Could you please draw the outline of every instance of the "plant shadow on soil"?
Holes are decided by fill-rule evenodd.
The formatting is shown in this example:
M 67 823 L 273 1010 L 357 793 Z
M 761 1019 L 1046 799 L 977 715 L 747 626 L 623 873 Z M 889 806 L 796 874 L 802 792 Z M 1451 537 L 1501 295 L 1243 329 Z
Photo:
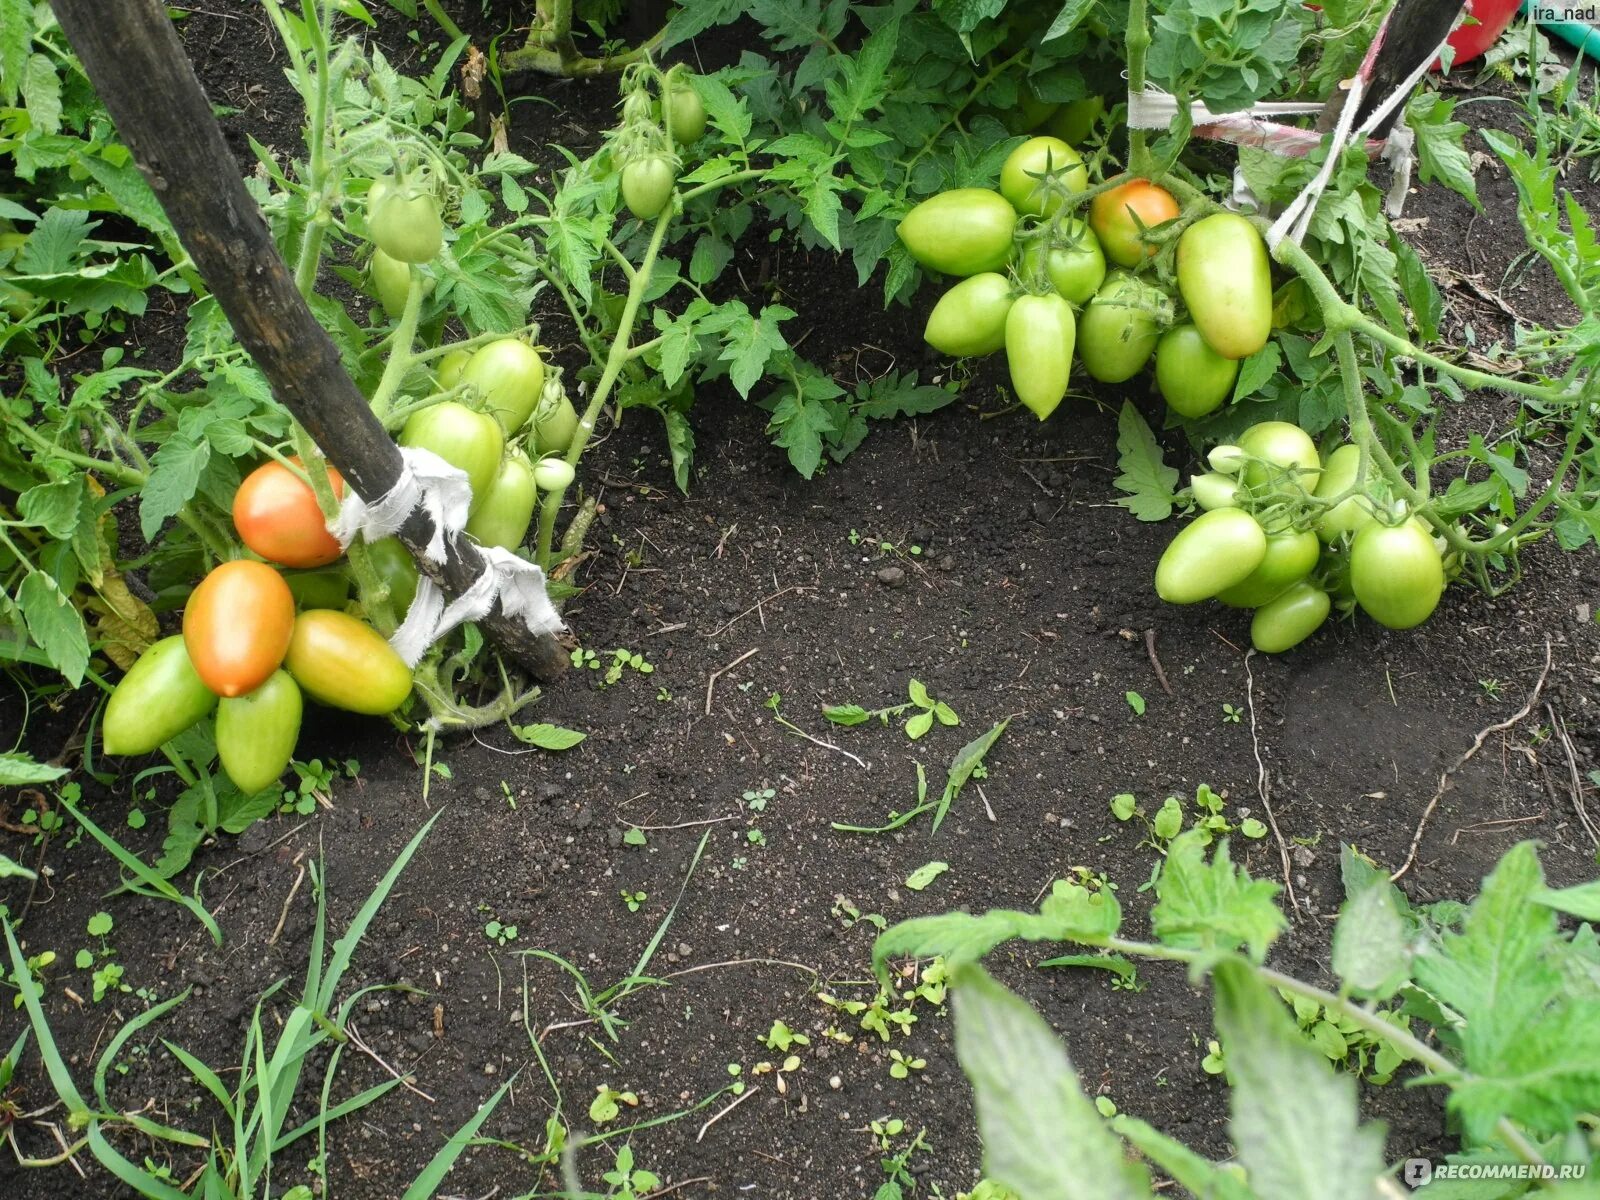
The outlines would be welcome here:
M 1341 842 L 1398 865 L 1443 769 L 1486 727 L 1516 712 L 1542 671 L 1547 637 L 1555 660 L 1542 695 L 1572 731 L 1579 775 L 1600 764 L 1595 684 L 1600 638 L 1579 607 L 1600 601 L 1597 556 L 1535 548 L 1523 588 L 1494 602 L 1456 588 L 1425 628 L 1391 635 L 1364 621 L 1334 625 L 1289 656 L 1244 662 L 1248 618 L 1220 608 L 1160 605 L 1149 578 L 1171 525 L 1142 525 L 1113 503 L 1115 391 L 1068 405 L 1045 427 L 1000 409 L 1002 371 L 986 362 L 956 404 L 934 417 L 878 428 L 851 459 L 804 483 L 766 441 L 761 413 L 717 385 L 696 403 L 697 482 L 687 498 L 673 488 L 658 426 L 633 416 L 585 464 L 604 504 L 567 618 L 586 648 L 641 652 L 656 668 L 602 687 L 602 671 L 574 671 L 527 715 L 589 734 L 564 755 L 530 752 L 501 728 L 441 745 L 430 803 L 447 809 L 356 956 L 352 985 L 406 981 L 422 991 L 372 996 L 353 1018 L 365 1041 L 430 1097 L 397 1091 L 333 1132 L 330 1170 L 337 1195 L 389 1199 L 504 1079 L 523 1072 L 483 1134 L 537 1148 L 551 1103 L 522 1026 L 522 949 L 562 954 L 602 987 L 627 975 L 676 895 L 702 834 L 708 845 L 649 974 L 705 967 L 628 999 L 619 1043 L 582 1024 L 551 1031 L 543 1043 L 576 1126 L 599 1085 L 634 1091 L 641 1101 L 618 1124 L 681 1110 L 724 1087 L 736 1062 L 757 1093 L 696 1138 L 731 1097 L 633 1138 L 636 1159 L 688 1195 L 871 1196 L 883 1178 L 867 1121 L 897 1115 L 932 1144 L 910 1169 L 948 1195 L 974 1181 L 980 1152 L 947 1018 L 925 1011 L 904 1046 L 929 1062 L 909 1080 L 890 1078 L 886 1044 L 865 1033 L 843 1048 L 818 1036 L 837 1016 L 814 999 L 817 978 L 864 1000 L 872 925 L 845 926 L 832 912 L 837 896 L 890 921 L 957 908 L 1032 907 L 1050 880 L 1081 865 L 1116 882 L 1131 930 L 1144 930 L 1154 853 L 1107 802 L 1129 790 L 1149 809 L 1204 782 L 1226 795 L 1229 817 L 1263 816 L 1252 722 L 1303 910 L 1274 950 L 1274 965 L 1325 984 Z M 303 863 L 322 856 L 337 931 L 426 816 L 414 750 L 375 723 L 319 717 L 307 727 L 301 755 L 360 759 L 362 772 L 314 816 L 278 816 L 196 855 L 226 941 L 220 950 L 176 907 L 103 895 L 116 877 L 95 844 L 58 835 L 23 930 L 30 950 L 56 949 L 46 1008 L 80 1083 L 113 1029 L 145 1007 L 130 995 L 89 1003 L 87 973 L 68 969 L 89 915 L 104 906 L 131 986 L 194 994 L 134 1048 L 113 1100 L 204 1129 L 198 1094 L 153 1035 L 230 1066 L 260 990 L 303 971 L 314 911 L 309 887 L 284 904 Z M 1033 970 L 1055 948 L 1008 945 L 990 963 L 1063 1033 L 1087 1088 L 1214 1156 L 1227 1154 L 1225 1084 L 1201 1071 L 1210 1002 L 1173 966 L 1142 970 L 1143 992 L 1116 991 L 1104 972 Z M 1571 884 L 1594 874 L 1558 744 L 1534 741 L 1543 706 L 1453 777 L 1404 886 L 1413 899 L 1470 898 L 1481 876 L 1515 840 L 1540 838 L 1552 880 Z M 791 331 L 846 384 L 889 369 L 939 372 L 912 311 L 882 313 L 829 256 L 759 247 L 740 265 L 802 314 Z M 1430 262 L 1496 280 L 1519 243 L 1504 173 L 1483 166 L 1484 216 L 1433 187 L 1415 195 L 1410 213 Z M 219 99 L 239 91 L 275 146 L 292 145 L 298 117 L 274 66 L 256 61 L 254 18 L 193 15 L 185 33 Z M 916 760 L 937 790 L 957 748 L 1008 714 L 1012 724 L 935 837 L 923 817 L 889 836 L 842 835 L 829 821 L 873 825 L 914 802 Z M 1434 1093 L 1395 1086 L 1363 1089 L 1366 1112 L 1389 1123 L 1389 1157 L 1439 1156 L 1452 1146 Z M 909 743 L 896 724 L 835 730 L 820 718 L 821 703 L 898 704 L 913 676 L 960 712 L 963 724 Z M 465 1154 L 443 1193 L 518 1195 L 538 1178 L 503 1147 Z M 22 1172 L 4 1155 L 0 1191 L 14 1198 L 117 1195 L 103 1173 Z M 530 105 L 546 130 L 597 129 L 605 89 L 532 81 L 566 109 Z M 537 1030 L 582 1018 L 563 973 L 530 959 L 528 1006 Z M 85 782 L 85 806 L 136 849 L 153 849 L 160 833 L 126 829 L 131 773 L 110 790 Z M 812 1038 L 783 1094 L 752 1066 L 779 1057 L 759 1041 L 776 1018 Z M 75 727 L 69 712 L 30 724 L 27 749 L 50 758 Z M 1522 312 L 1550 311 L 1555 285 L 1533 271 L 1503 297 Z M 1253 875 L 1282 877 L 1274 843 L 1234 841 Z M 1453 288 L 1454 316 L 1505 335 L 1505 319 Z M 51 1095 L 32 1054 L 21 1076 L 25 1109 L 44 1107 Z M 342 1095 L 384 1078 L 376 1064 L 347 1054 Z M 866 762 L 791 735 L 764 705 L 776 691 L 787 719 Z M 933 858 L 951 867 L 922 893 L 902 881 Z M 591 1187 L 612 1156 L 598 1148 L 582 1164 Z M 2 696 L 0 725 L 20 726 L 20 698 Z M 503 947 L 483 933 L 490 919 L 518 927 Z M 1173 695 L 1164 694 L 1145 644 L 1149 629 Z M 6 834 L 0 850 L 32 863 L 28 841 Z M 623 841 L 627 828 L 695 824 L 649 832 L 644 847 Z M 22 1019 L 3 1006 L 0 1043 L 10 1044 Z M 776 794 L 758 814 L 740 796 L 767 787 Z M 0 899 L 18 910 L 26 885 L 9 882 Z M 1482 429 L 1498 409 L 1451 418 Z M 44 1133 L 24 1128 L 28 1148 L 48 1152 Z M 619 892 L 647 893 L 635 914 Z

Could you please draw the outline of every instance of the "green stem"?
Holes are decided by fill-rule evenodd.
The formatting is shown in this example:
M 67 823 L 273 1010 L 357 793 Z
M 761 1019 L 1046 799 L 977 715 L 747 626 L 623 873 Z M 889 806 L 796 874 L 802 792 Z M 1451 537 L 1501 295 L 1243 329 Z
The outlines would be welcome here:
M 1467 1081 L 1470 1077 L 1462 1068 L 1400 1026 L 1392 1024 L 1373 1011 L 1346 998 L 1270 968 L 1256 966 L 1255 972 L 1268 985 L 1313 1001 L 1327 1011 L 1349 1020 L 1377 1038 L 1390 1044 L 1431 1073 L 1433 1082 L 1451 1086 Z M 1127 955 L 1192 964 L 1202 962 L 1207 957 L 1201 953 L 1157 944 L 1110 938 L 1103 945 L 1107 950 Z M 1545 1161 L 1539 1151 L 1508 1118 L 1500 1118 L 1495 1129 L 1514 1152 L 1528 1165 L 1542 1166 Z
M 382 420 L 392 405 L 392 399 L 413 364 L 413 346 L 419 321 L 423 284 L 422 274 L 413 263 L 409 268 L 409 287 L 404 309 L 390 346 L 389 356 L 383 373 L 370 401 L 371 410 Z
M 618 323 L 604 369 L 578 425 L 564 460 L 576 466 L 593 432 L 597 419 L 617 380 L 630 361 L 630 340 L 644 294 L 650 283 L 655 263 L 675 211 L 676 205 L 666 208 L 657 219 L 648 247 L 632 279 L 624 309 Z M 555 522 L 565 493 L 563 489 L 544 493 L 541 502 L 537 548 L 537 561 L 547 572 L 550 568 L 552 544 Z
M 1142 93 L 1146 84 L 1145 59 L 1151 40 L 1146 15 L 1146 0 L 1130 0 L 1125 48 L 1129 96 Z M 1146 130 L 1129 128 L 1129 171 L 1136 175 L 1149 175 L 1149 155 Z

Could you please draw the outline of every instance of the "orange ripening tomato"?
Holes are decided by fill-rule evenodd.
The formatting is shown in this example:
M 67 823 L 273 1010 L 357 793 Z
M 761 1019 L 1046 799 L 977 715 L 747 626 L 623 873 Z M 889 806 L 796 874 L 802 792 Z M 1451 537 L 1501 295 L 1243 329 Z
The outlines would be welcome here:
M 1136 267 L 1145 257 L 1155 255 L 1157 247 L 1144 240 L 1143 230 L 1153 228 L 1179 215 L 1180 209 L 1174 197 L 1164 189 L 1144 179 L 1135 179 L 1095 196 L 1091 201 L 1089 221 L 1108 259 L 1123 267 Z
M 195 589 L 186 603 L 183 618 L 183 638 L 194 668 L 207 687 L 221 697 L 239 697 L 255 690 L 280 666 L 287 651 L 295 619 L 294 598 L 286 582 L 271 566 L 250 560 L 238 560 L 217 566 Z
M 269 461 L 252 472 L 241 484 L 233 500 L 232 519 L 245 546 L 262 557 L 288 567 L 307 568 L 326 565 L 337 560 L 343 553 L 336 539 L 329 533 L 314 491 L 307 482 L 276 461 Z M 329 465 L 328 476 L 335 497 L 343 496 L 344 482 L 339 473 Z M 289 460 L 299 467 L 302 461 L 297 457 Z

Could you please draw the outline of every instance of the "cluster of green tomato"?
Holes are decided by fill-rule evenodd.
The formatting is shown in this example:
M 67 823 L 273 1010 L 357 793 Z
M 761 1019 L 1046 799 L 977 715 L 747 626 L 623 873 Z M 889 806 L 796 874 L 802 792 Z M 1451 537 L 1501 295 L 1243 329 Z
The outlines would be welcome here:
M 1052 135 L 1037 135 L 1019 144 L 1003 163 L 998 190 L 963 188 L 939 193 L 911 209 L 897 229 L 901 241 L 921 266 L 963 279 L 942 296 L 928 317 L 924 337 L 935 349 L 958 358 L 1005 350 L 1016 398 L 1043 420 L 1059 406 L 1068 390 L 1074 354 L 1091 378 L 1118 384 L 1136 376 L 1154 357 L 1156 384 L 1171 408 L 1185 417 L 1200 417 L 1222 405 L 1233 393 L 1240 361 L 1261 350 L 1271 332 L 1272 282 L 1266 245 L 1250 220 L 1236 213 L 1216 212 L 1183 225 L 1175 246 L 1175 297 L 1150 268 L 1182 213 L 1173 195 L 1148 179 L 1130 179 L 1090 196 L 1086 221 L 1070 215 L 1091 183 L 1087 167 L 1073 146 Z
M 572 442 L 579 420 L 555 370 L 548 371 L 539 350 L 520 339 L 507 337 L 491 342 L 474 351 L 456 349 L 440 357 L 436 382 L 447 392 L 461 387 L 473 403 L 447 399 L 420 409 L 407 420 L 398 439 L 401 445 L 426 449 L 465 472 L 472 487 L 472 506 L 466 531 L 481 543 L 514 550 L 525 542 L 540 491 L 562 491 L 573 482 L 573 468 L 561 458 Z M 372 288 L 386 312 L 395 318 L 403 312 L 411 282 L 411 268 L 431 262 L 443 246 L 443 223 L 435 196 L 415 184 L 377 180 L 369 190 L 367 223 L 374 245 L 369 267 Z
M 671 204 L 679 161 L 674 149 L 696 143 L 705 133 L 708 121 L 704 105 L 681 65 L 670 70 L 664 78 L 665 115 L 661 110 L 664 104 L 652 101 L 646 89 L 639 87 L 628 89 L 623 104 L 623 121 L 615 146 L 615 157 L 620 164 L 620 194 L 628 210 L 641 221 L 655 220 Z
M 1214 447 L 1208 456 L 1212 471 L 1192 478 L 1191 491 L 1203 513 L 1175 536 L 1159 560 L 1155 576 L 1156 593 L 1169 603 L 1188 604 L 1214 598 L 1231 607 L 1252 609 L 1251 644 L 1264 653 L 1281 653 L 1301 643 L 1322 625 L 1336 606 L 1345 612 L 1356 605 L 1377 623 L 1393 629 L 1412 628 L 1434 612 L 1455 564 L 1424 522 L 1389 505 L 1364 476 L 1360 447 L 1342 443 L 1323 460 L 1311 438 L 1296 425 L 1271 420 L 1248 427 L 1235 444 Z

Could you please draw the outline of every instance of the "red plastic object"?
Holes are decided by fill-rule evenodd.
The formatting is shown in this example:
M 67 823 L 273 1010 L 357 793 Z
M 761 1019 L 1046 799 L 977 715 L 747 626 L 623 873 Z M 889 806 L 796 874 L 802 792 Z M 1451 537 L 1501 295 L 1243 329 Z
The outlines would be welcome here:
M 1500 37 L 1519 8 L 1519 0 L 1467 0 L 1467 13 L 1477 23 L 1464 23 L 1447 40 L 1456 52 L 1452 69 L 1481 57 Z M 1441 70 L 1441 65 L 1437 60 L 1433 65 L 1433 70 Z

